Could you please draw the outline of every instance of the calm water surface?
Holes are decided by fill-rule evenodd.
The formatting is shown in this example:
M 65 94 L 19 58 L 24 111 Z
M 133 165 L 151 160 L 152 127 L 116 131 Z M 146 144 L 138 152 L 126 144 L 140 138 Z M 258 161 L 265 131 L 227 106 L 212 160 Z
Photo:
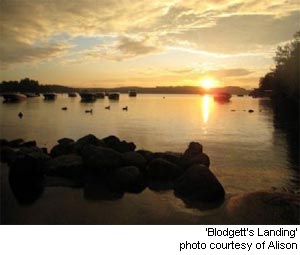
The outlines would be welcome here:
M 39 146 L 52 147 L 59 138 L 66 137 L 77 139 L 87 134 L 91 133 L 100 138 L 113 134 L 125 140 L 135 142 L 138 148 L 156 151 L 173 151 L 180 152 L 184 151 L 190 141 L 197 141 L 203 144 L 205 152 L 211 157 L 211 168 L 223 185 L 228 195 L 270 188 L 277 188 L 296 189 L 298 184 L 298 175 L 294 169 L 295 165 L 289 157 L 286 134 L 279 129 L 274 128 L 273 114 L 267 99 L 255 99 L 248 97 L 232 97 L 230 103 L 216 103 L 211 96 L 183 95 L 139 95 L 135 98 L 130 98 L 126 95 L 121 95 L 119 102 L 110 102 L 106 99 L 99 99 L 94 103 L 81 103 L 79 98 L 70 98 L 65 95 L 59 95 L 56 101 L 47 102 L 41 98 L 31 98 L 17 104 L 0 104 L 1 131 L 1 137 L 8 139 L 23 138 L 27 140 L 36 140 Z M 2 190 L 5 194 L 6 208 L 6 221 L 37 223 L 45 222 L 54 223 L 195 223 L 211 222 L 204 216 L 208 213 L 203 211 L 189 208 L 170 191 L 159 193 L 147 189 L 140 194 L 127 194 L 121 199 L 114 201 L 88 201 L 83 198 L 81 191 L 67 188 L 47 188 L 40 199 L 34 204 L 28 207 L 20 207 L 14 199 L 2 174 Z M 73 210 L 81 211 L 71 218 L 67 217 Z M 86 109 L 93 109 L 93 114 L 84 113 Z M 20 120 L 17 115 L 21 110 L 24 115 Z M 107 105 L 111 105 L 111 111 L 104 110 Z M 128 111 L 121 110 L 123 106 L 128 106 Z M 67 111 L 60 110 L 65 106 L 69 107 Z M 253 109 L 255 113 L 248 113 L 248 109 Z M 31 216 L 33 210 L 38 213 Z M 54 213 L 64 212 L 59 216 Z M 53 212 L 49 216 L 49 209 Z M 212 215 L 214 210 L 209 211 Z

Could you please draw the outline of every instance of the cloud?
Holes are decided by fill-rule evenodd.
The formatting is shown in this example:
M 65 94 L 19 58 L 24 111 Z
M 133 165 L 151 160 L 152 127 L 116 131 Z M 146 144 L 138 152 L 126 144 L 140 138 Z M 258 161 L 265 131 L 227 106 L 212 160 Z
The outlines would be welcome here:
M 212 76 L 220 79 L 230 77 L 235 77 L 246 76 L 254 72 L 251 71 L 246 69 L 241 68 L 237 68 L 235 69 L 228 69 L 210 70 L 206 71 L 201 74 L 204 76 Z
M 134 39 L 133 39 L 129 37 L 122 37 L 117 47 L 117 49 L 121 51 L 125 57 L 133 57 L 139 55 L 144 55 L 149 53 L 158 51 L 159 49 L 159 47 L 149 44 L 149 40 L 146 38 L 140 39 L 142 40 Z
M 11 65 L 16 64 L 31 63 L 39 61 L 46 60 L 56 57 L 61 56 L 70 48 L 70 45 L 59 43 L 61 44 L 45 44 L 37 46 L 19 42 L 15 42 L 17 43 L 7 45 L 0 42 L 0 49 L 1 55 L 0 59 L 1 69 L 8 69 Z
M 202 50 L 216 53 L 231 54 L 250 52 L 264 52 L 268 48 L 273 45 L 279 44 L 280 42 L 289 40 L 294 32 L 300 28 L 299 23 L 299 18 L 300 12 L 293 12 L 289 15 L 278 18 L 271 15 L 235 15 L 227 17 L 223 17 L 218 19 L 216 24 L 212 26 L 200 28 L 193 28 L 183 32 L 170 34 L 165 36 L 165 40 L 175 42 L 179 40 L 189 42 L 190 46 Z
M 0 20 L 1 32 L 1 48 L 0 61 L 6 64 L 35 62 L 67 53 L 67 47 L 62 46 L 62 41 L 52 42 L 53 38 L 58 38 L 62 34 L 67 34 L 70 38 L 83 37 L 100 37 L 106 35 L 113 36 L 118 39 L 114 42 L 106 42 L 96 47 L 87 48 L 85 52 L 77 52 L 77 55 L 87 60 L 91 58 L 122 60 L 154 53 L 167 48 L 179 45 L 200 50 L 227 54 L 256 51 L 263 52 L 266 46 L 273 45 L 290 39 L 292 34 L 299 28 L 299 7 L 297 0 L 276 0 L 272 1 L 266 0 L 257 1 L 253 0 L 246 1 L 238 0 L 211 0 L 207 1 L 191 0 L 142 1 L 138 0 L 78 0 L 74 1 L 60 0 L 2 0 Z
M 81 54 L 80 58 L 84 58 L 87 60 L 98 60 L 102 59 L 109 60 L 119 61 L 145 55 L 152 53 L 161 51 L 160 45 L 154 45 L 149 38 L 134 38 L 127 36 L 116 37 L 113 41 L 107 41 L 102 43 L 98 45 L 85 50 Z

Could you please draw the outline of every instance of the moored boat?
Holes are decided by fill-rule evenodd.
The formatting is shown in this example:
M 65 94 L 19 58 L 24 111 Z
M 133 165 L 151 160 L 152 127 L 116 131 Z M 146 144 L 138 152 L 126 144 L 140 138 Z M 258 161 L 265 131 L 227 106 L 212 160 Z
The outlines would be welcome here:
M 229 102 L 231 97 L 231 94 L 225 92 L 222 92 L 214 94 L 214 99 L 215 101 L 224 102 Z
M 118 93 L 110 93 L 108 96 L 109 99 L 112 100 L 119 100 L 119 98 L 120 94 Z
M 69 94 L 68 92 L 68 97 L 77 97 L 77 94 L 74 92 L 70 92 Z
M 22 94 L 18 93 L 4 93 L 6 94 L 2 94 L 3 99 L 4 97 L 4 102 L 18 102 L 23 100 L 26 99 L 26 96 Z
M 55 100 L 57 96 L 55 93 L 44 93 L 43 96 L 44 96 L 44 100 Z
M 80 93 L 81 101 L 84 102 L 94 102 L 96 99 L 97 98 L 95 93 L 89 92 L 82 92 Z
M 129 97 L 136 97 L 137 96 L 137 92 L 134 90 L 130 90 L 128 93 Z
M 96 94 L 96 98 L 102 99 L 105 98 L 105 93 L 101 92 L 97 92 Z
M 35 93 L 24 93 L 24 94 L 27 98 L 38 97 L 39 97 L 39 94 Z

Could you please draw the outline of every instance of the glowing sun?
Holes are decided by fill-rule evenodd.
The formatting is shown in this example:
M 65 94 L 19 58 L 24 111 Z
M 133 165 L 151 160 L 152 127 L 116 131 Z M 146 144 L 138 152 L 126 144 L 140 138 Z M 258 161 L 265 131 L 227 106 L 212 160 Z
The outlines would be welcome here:
M 217 81 L 211 78 L 203 78 L 200 83 L 201 87 L 205 89 L 209 89 L 215 86 L 217 82 L 215 82 Z

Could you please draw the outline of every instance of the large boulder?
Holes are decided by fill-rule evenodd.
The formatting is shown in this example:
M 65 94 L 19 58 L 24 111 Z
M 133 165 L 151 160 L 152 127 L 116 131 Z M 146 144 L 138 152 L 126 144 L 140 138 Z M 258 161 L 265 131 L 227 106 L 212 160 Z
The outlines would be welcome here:
M 181 153 L 171 152 L 157 152 L 153 154 L 154 158 L 161 158 L 166 160 L 172 163 L 177 165 L 178 164 L 180 163 L 180 158 L 181 160 L 182 155 Z
M 84 171 L 83 162 L 81 157 L 75 154 L 67 154 L 69 155 L 64 155 L 53 158 L 47 162 L 45 167 L 44 170 L 45 174 L 51 176 L 57 176 L 74 179 L 78 179 L 82 178 Z
M 90 170 L 103 173 L 104 174 L 108 170 L 115 169 L 121 167 L 123 163 L 123 159 L 122 154 L 109 148 L 106 148 L 98 146 L 91 145 L 87 145 L 83 148 L 82 153 L 83 158 L 84 162 L 84 165 Z
M 8 141 L 5 139 L 0 139 L 0 147 L 5 146 L 9 145 L 8 144 Z
M 176 165 L 166 160 L 161 158 L 157 158 L 157 159 L 152 160 L 149 164 L 146 169 L 146 175 L 150 180 L 167 181 L 174 180 L 183 174 L 183 169 Z
M 77 153 L 82 153 L 82 151 L 86 145 L 93 145 L 97 146 L 106 147 L 105 143 L 101 140 L 99 139 L 95 136 L 91 134 L 89 134 L 79 139 L 75 142 L 74 147 Z
M 15 166 L 10 169 L 8 178 L 11 190 L 15 196 L 18 202 L 23 205 L 28 205 L 33 203 L 42 193 L 44 189 L 44 176 L 39 171 L 35 171 L 36 169 L 34 165 L 33 161 L 26 159 L 22 160 L 23 168 L 19 166 Z
M 13 160 L 9 164 L 10 168 L 9 175 L 9 180 L 10 186 L 12 191 L 19 203 L 24 205 L 33 203 L 40 195 L 44 189 L 44 177 L 42 169 L 45 163 L 46 157 L 41 156 L 36 153 L 32 153 L 32 155 L 19 152 L 17 152 Z
M 201 164 L 197 164 L 187 169 L 185 173 L 176 181 L 174 187 L 175 195 L 191 201 L 212 202 L 218 201 L 224 199 L 225 193 L 224 188 L 215 176 L 209 169 L 209 168 Z
M 203 147 L 200 143 L 196 142 L 191 142 L 188 147 L 184 153 L 184 156 L 191 157 L 202 153 L 203 151 Z
M 60 144 L 70 144 L 76 142 L 72 139 L 68 138 L 62 138 L 57 141 L 59 145 Z
M 147 162 L 151 162 L 155 157 L 154 153 L 150 151 L 141 149 L 142 150 L 137 150 L 136 152 L 143 156 L 147 161 Z
M 123 160 L 124 161 L 124 165 L 140 167 L 138 168 L 144 168 L 146 166 L 147 162 L 147 160 L 140 154 L 136 152 L 126 152 L 122 154 Z
M 18 146 L 22 147 L 36 147 L 37 144 L 36 141 L 32 140 L 34 141 L 30 141 L 24 142 Z
M 114 136 L 109 136 L 102 139 L 102 140 L 106 145 L 108 147 L 122 153 L 127 152 L 134 151 L 136 147 L 136 145 L 135 144 L 131 142 L 121 141 L 120 140 L 118 137 Z
M 16 157 L 16 152 L 13 148 L 5 146 L 1 147 L 0 148 L 0 158 L 1 162 L 5 163 L 9 163 L 14 160 L 15 155 Z
M 195 142 L 191 142 L 186 150 L 179 160 L 179 164 L 184 168 L 188 168 L 196 164 L 200 164 L 204 165 L 208 167 L 210 166 L 210 160 L 208 156 L 204 153 L 203 152 L 203 146 L 199 143 Z
M 56 145 L 51 149 L 50 154 L 52 157 L 56 157 L 69 154 L 74 154 L 76 151 L 75 147 L 75 143 L 73 142 L 67 142 L 65 143 L 61 143 Z
M 192 166 L 196 164 L 201 164 L 207 166 L 205 167 L 209 167 L 210 165 L 210 160 L 209 156 L 204 153 L 202 153 L 192 156 L 184 156 L 184 155 L 180 158 L 179 163 L 183 168 L 187 168 Z
M 108 177 L 108 183 L 112 190 L 118 190 L 130 192 L 140 192 L 145 189 L 146 185 L 143 177 L 138 167 L 132 166 L 127 166 L 114 170 Z
M 42 170 L 47 162 L 50 158 L 49 156 L 45 154 L 42 150 L 36 147 L 23 147 L 25 148 L 21 148 L 18 152 L 16 152 L 12 160 L 8 162 L 11 170 L 13 170 L 17 172 L 24 172 L 29 175 L 39 175 L 43 173 Z
M 8 142 L 7 146 L 10 147 L 16 148 L 20 146 L 18 145 L 21 145 L 24 141 L 25 140 L 18 138 L 20 139 L 15 139 Z

